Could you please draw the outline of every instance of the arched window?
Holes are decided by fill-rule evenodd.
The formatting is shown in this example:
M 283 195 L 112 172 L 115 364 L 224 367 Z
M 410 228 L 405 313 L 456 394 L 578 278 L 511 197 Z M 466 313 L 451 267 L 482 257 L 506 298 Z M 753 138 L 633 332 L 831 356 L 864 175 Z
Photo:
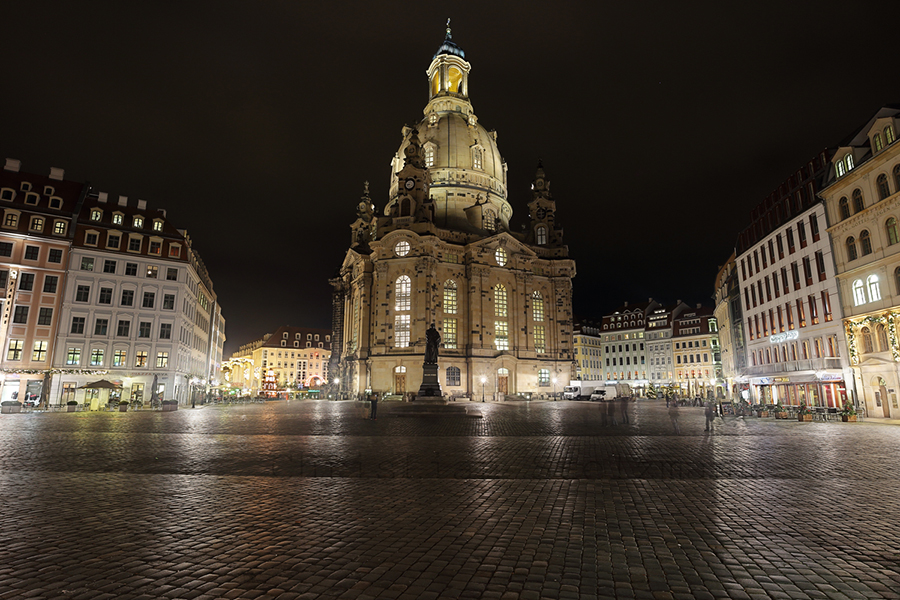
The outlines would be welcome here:
M 883 200 L 890 196 L 890 189 L 886 174 L 880 174 L 877 179 L 876 182 L 880 200 Z
M 839 202 L 841 220 L 844 220 L 850 217 L 850 212 L 849 205 L 848 201 L 846 197 L 842 197 Z
M 458 306 L 457 302 L 458 298 L 457 292 L 458 291 L 456 282 L 452 280 L 447 280 L 444 285 L 443 301 L 443 310 L 445 314 L 457 314 Z
M 867 230 L 863 230 L 860 234 L 860 240 L 859 238 L 861 254 L 864 256 L 872 253 L 872 246 L 869 232 Z
M 893 245 L 900 242 L 900 233 L 898 230 L 897 219 L 891 216 L 887 221 L 885 225 L 888 242 L 888 245 Z
M 883 144 L 881 136 L 879 133 L 875 133 L 872 139 L 873 152 L 877 153 L 883 148 Z
M 848 261 L 852 261 L 857 259 L 857 253 L 856 242 L 855 238 L 851 236 L 847 238 L 846 242 L 847 256 Z
M 407 276 L 403 275 L 396 280 L 395 287 L 395 310 L 400 311 L 410 310 L 411 304 L 411 279 Z
M 540 322 L 544 321 L 544 302 L 541 293 L 538 291 L 534 291 L 532 295 L 533 313 L 533 318 L 535 322 Z
M 861 331 L 861 335 L 863 343 L 863 353 L 871 353 L 874 351 L 873 342 L 872 336 L 869 327 L 863 327 Z
M 837 177 L 841 177 L 846 174 L 846 168 L 843 161 L 841 160 L 842 161 L 838 161 L 835 165 L 836 173 Z
M 536 229 L 536 243 L 539 245 L 547 245 L 547 228 L 543 225 L 539 225 Z
M 436 151 L 434 146 L 429 144 L 425 148 L 425 164 L 427 168 L 433 168 L 435 165 L 435 161 Z
M 400 217 L 407 216 L 411 216 L 411 204 L 409 198 L 404 198 L 400 203 Z
M 854 168 L 854 162 L 852 153 L 848 153 L 845 158 L 846 167 L 848 172 Z
M 893 170 L 893 174 L 895 183 L 895 188 L 899 190 L 900 190 L 900 164 L 895 165 L 895 166 Z
M 896 294 L 900 295 L 900 267 L 897 267 L 894 272 L 895 281 L 895 285 L 897 290 Z
M 495 311 L 495 317 L 508 317 L 507 291 L 506 289 L 502 284 L 498 284 L 494 289 Z
M 864 209 L 864 203 L 861 191 L 859 189 L 855 189 L 852 194 L 853 204 L 854 210 L 854 214 L 860 212 Z
M 868 293 L 870 302 L 876 301 L 881 299 L 880 288 L 879 280 L 877 275 L 873 274 L 868 277 L 866 281 L 867 283 Z
M 446 385 L 451 386 L 460 386 L 461 376 L 460 368 L 451 366 L 446 369 Z
M 889 350 L 888 335 L 885 326 L 880 323 L 876 326 L 876 330 L 879 346 L 879 351 L 884 352 Z
M 888 145 L 892 144 L 895 140 L 894 130 L 892 125 L 888 124 L 883 131 L 885 135 L 885 140 Z
M 855 280 L 852 285 L 852 290 L 854 302 L 854 306 L 859 306 L 865 304 L 866 302 L 864 287 L 862 280 Z

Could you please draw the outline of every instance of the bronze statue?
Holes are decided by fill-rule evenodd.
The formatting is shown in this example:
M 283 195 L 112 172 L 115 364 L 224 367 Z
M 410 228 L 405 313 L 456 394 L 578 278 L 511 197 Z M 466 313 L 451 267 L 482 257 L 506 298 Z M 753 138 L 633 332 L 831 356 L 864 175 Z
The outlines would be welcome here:
M 437 364 L 438 354 L 438 349 L 441 342 L 441 336 L 432 323 L 426 333 L 426 346 L 424 364 Z

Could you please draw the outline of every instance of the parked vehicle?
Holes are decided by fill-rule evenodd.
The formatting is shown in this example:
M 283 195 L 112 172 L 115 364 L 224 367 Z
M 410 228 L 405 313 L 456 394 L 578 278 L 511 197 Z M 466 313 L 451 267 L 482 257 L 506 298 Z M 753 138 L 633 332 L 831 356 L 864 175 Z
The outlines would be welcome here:
M 615 385 L 604 385 L 595 387 L 594 390 L 590 396 L 590 401 L 612 401 L 619 396 Z
M 602 386 L 602 383 L 577 380 L 572 380 L 569 386 L 566 386 L 563 391 L 563 399 L 568 400 L 587 400 L 596 388 Z

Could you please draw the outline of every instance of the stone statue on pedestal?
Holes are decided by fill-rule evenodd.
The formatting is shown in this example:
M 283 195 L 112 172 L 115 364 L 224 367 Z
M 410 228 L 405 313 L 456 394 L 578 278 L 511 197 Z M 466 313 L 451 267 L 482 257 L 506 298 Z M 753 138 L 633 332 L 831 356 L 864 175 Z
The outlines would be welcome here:
M 424 364 L 437 364 L 439 346 L 441 342 L 441 337 L 439 332 L 435 328 L 433 323 L 426 332 L 426 346 Z

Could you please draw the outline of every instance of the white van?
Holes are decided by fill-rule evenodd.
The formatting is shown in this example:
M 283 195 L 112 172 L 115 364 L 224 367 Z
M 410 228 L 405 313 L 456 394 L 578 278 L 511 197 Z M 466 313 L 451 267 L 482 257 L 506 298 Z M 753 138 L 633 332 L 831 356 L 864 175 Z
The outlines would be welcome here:
M 616 386 L 612 385 L 608 385 L 606 386 L 599 386 L 595 388 L 590 397 L 590 401 L 612 401 L 618 396 Z

